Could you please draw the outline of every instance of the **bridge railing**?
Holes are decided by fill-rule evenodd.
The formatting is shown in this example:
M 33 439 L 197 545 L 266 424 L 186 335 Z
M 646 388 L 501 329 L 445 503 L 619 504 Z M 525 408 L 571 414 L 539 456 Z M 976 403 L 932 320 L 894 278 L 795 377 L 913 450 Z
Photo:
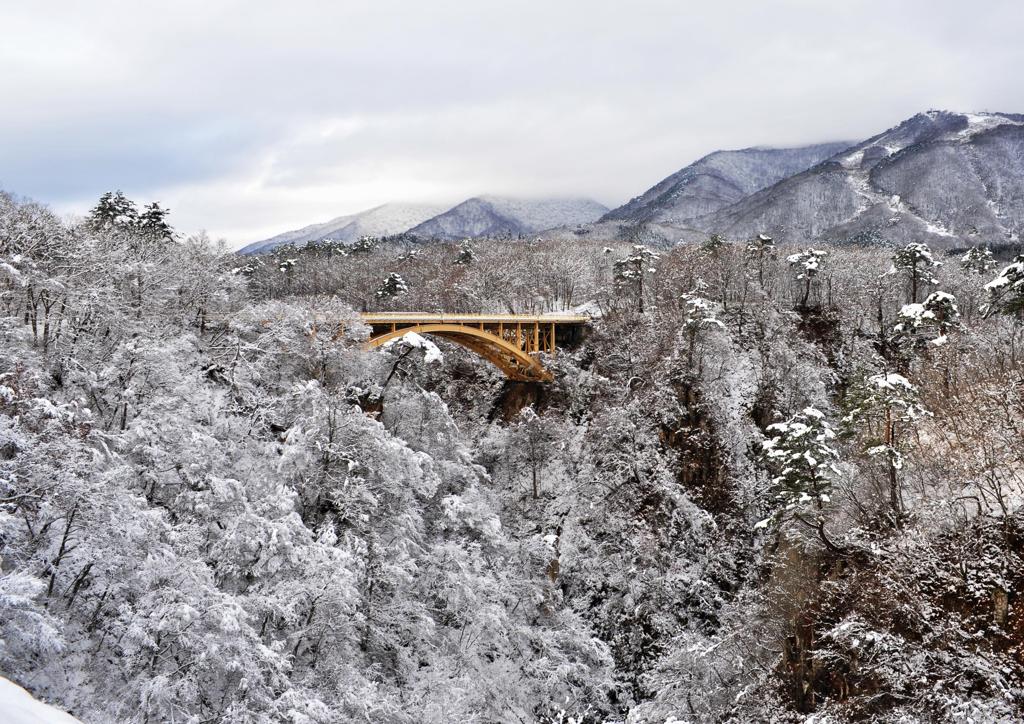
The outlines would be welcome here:
M 554 313 L 536 315 L 522 314 L 462 314 L 418 312 L 372 312 L 359 315 L 374 330 L 368 343 L 371 347 L 381 345 L 401 335 L 405 330 L 437 335 L 462 344 L 499 366 L 506 374 L 515 379 L 551 379 L 551 375 L 536 358 L 537 353 L 555 354 L 559 345 L 571 343 L 579 338 L 581 331 L 590 321 L 590 316 L 576 314 Z
M 411 312 L 367 312 L 360 315 L 367 324 L 414 323 L 434 322 L 455 324 L 466 323 L 472 324 L 485 323 L 562 324 L 581 325 L 590 323 L 591 318 L 585 315 L 562 313 L 550 313 L 537 315 L 519 314 L 474 314 Z

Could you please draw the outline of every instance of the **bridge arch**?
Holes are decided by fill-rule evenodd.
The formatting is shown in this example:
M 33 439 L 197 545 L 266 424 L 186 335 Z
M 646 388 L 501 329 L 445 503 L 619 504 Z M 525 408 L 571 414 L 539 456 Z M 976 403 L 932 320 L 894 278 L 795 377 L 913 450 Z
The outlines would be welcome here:
M 367 344 L 370 348 L 380 347 L 411 332 L 423 335 L 433 335 L 461 345 L 498 367 L 510 379 L 525 381 L 550 381 L 554 377 L 538 360 L 510 342 L 488 331 L 460 324 L 430 323 L 403 327 L 372 337 Z
M 380 347 L 410 332 L 442 338 L 460 345 L 499 368 L 510 379 L 522 381 L 551 381 L 554 375 L 541 364 L 538 353 L 556 354 L 557 343 L 568 344 L 580 339 L 582 328 L 591 321 L 587 316 L 563 313 L 551 313 L 539 315 L 513 314 L 457 314 L 410 312 L 361 313 L 361 318 L 371 329 L 371 336 L 366 346 L 370 348 Z

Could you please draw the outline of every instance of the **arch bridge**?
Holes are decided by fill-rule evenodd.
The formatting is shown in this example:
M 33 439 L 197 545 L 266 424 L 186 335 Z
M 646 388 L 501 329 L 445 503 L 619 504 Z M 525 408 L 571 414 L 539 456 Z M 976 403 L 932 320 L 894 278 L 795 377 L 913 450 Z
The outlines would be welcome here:
M 439 337 L 461 345 L 498 367 L 508 378 L 521 381 L 549 381 L 554 378 L 538 357 L 539 353 L 554 355 L 558 347 L 578 341 L 591 318 L 583 315 L 562 314 L 528 315 L 442 314 L 407 312 L 361 313 L 362 320 L 373 330 L 366 347 L 373 348 L 382 346 L 411 332 Z

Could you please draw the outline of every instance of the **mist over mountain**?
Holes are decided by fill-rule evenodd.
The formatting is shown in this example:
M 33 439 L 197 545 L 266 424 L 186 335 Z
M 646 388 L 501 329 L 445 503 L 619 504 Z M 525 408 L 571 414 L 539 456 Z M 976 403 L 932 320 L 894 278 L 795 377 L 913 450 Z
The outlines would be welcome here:
M 617 220 L 646 223 L 682 224 L 689 220 L 718 210 L 738 201 L 763 188 L 810 167 L 851 146 L 852 142 L 835 142 L 794 148 L 753 148 L 713 152 L 666 178 L 642 194 L 606 214 L 601 221 Z
M 516 236 L 561 227 L 571 227 L 596 221 L 609 209 L 591 199 L 521 199 L 493 196 L 481 196 L 469 199 L 451 208 L 441 205 L 389 203 L 356 214 L 339 217 L 325 223 L 315 224 L 252 243 L 239 250 L 239 254 L 262 254 L 286 244 L 298 246 L 325 240 L 352 242 L 363 236 L 383 236 L 407 233 L 425 240 L 449 240 L 488 236 Z
M 241 254 L 264 253 L 285 243 L 297 245 L 328 239 L 346 242 L 360 237 L 408 233 L 425 241 L 494 236 L 516 236 L 546 232 L 568 237 L 581 232 L 579 226 L 599 238 L 626 238 L 664 243 L 701 241 L 714 232 L 728 238 L 746 238 L 762 232 L 791 244 L 819 241 L 899 242 L 921 239 L 940 247 L 1019 242 L 1024 224 L 1024 115 L 1004 113 L 961 113 L 934 110 L 916 115 L 860 143 L 843 141 L 780 149 L 759 147 L 713 152 L 685 167 L 613 210 L 587 198 L 525 200 L 495 196 L 473 197 L 453 207 L 393 203 L 282 234 L 244 247 Z
M 493 196 L 482 196 L 469 199 L 447 211 L 410 229 L 411 234 L 424 238 L 446 240 L 484 236 L 531 234 L 558 227 L 571 226 L 595 221 L 608 211 L 607 207 L 589 199 L 553 199 L 527 200 Z
M 434 216 L 445 209 L 445 205 L 388 203 L 354 214 L 341 216 L 326 222 L 315 224 L 277 235 L 268 239 L 251 243 L 240 250 L 240 254 L 254 254 L 265 253 L 283 244 L 303 245 L 307 243 L 328 240 L 351 242 L 362 236 L 383 236 L 401 233 L 421 222 Z

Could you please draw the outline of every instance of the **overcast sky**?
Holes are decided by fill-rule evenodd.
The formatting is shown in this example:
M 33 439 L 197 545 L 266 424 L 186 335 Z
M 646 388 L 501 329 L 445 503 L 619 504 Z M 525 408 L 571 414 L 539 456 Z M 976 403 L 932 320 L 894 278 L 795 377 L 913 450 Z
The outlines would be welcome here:
M 85 211 L 104 190 L 119 188 L 141 203 L 157 199 L 171 208 L 174 226 L 187 233 L 203 229 L 235 246 L 285 230 L 392 201 L 456 202 L 476 194 L 588 196 L 614 207 L 712 149 L 862 139 L 926 109 L 1024 111 L 1024 4 L 1020 0 L 754 1 L 633 1 L 339 0 L 271 2 L 232 0 L 0 2 L 0 187 L 70 213 Z

